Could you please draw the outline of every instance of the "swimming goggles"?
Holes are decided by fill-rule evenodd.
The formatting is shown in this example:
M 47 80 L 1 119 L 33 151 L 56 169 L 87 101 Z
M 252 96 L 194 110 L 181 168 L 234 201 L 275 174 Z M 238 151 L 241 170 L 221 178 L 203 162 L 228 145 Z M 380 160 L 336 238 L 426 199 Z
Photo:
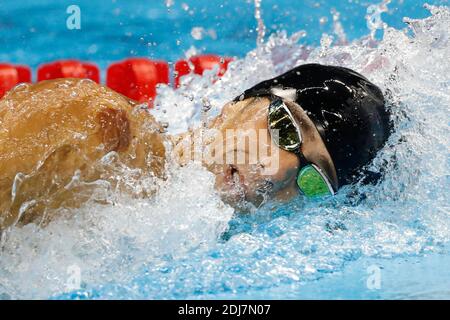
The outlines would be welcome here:
M 268 118 L 268 126 L 272 139 L 277 146 L 282 149 L 294 153 L 299 157 L 300 165 L 296 180 L 297 185 L 302 194 L 309 198 L 317 198 L 336 194 L 329 179 L 325 174 L 321 168 L 306 159 L 301 150 L 302 138 L 301 130 L 297 123 L 294 119 L 289 109 L 285 104 L 281 98 L 273 98 L 269 107 Z

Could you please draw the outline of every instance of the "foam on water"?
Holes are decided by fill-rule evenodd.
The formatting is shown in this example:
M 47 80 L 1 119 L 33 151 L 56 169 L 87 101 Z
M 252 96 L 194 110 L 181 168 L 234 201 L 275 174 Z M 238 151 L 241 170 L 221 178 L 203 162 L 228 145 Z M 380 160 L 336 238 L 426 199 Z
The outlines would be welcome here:
M 157 195 L 151 199 L 132 199 L 114 195 L 114 205 L 108 206 L 89 204 L 75 212 L 64 214 L 44 228 L 31 224 L 10 231 L 0 254 L 0 294 L 4 298 L 46 298 L 52 296 L 67 298 L 169 298 L 239 297 L 250 291 L 266 292 L 287 285 L 293 290 L 326 274 L 341 270 L 347 262 L 370 257 L 392 257 L 444 251 L 450 241 L 449 174 L 449 147 L 450 62 L 450 10 L 446 7 L 429 7 L 431 17 L 421 20 L 404 19 L 409 28 L 398 30 L 374 23 L 385 30 L 381 42 L 375 42 L 372 36 L 349 43 L 341 42 L 343 29 L 336 35 L 323 35 L 322 47 L 312 48 L 301 45 L 299 41 L 305 34 L 301 31 L 289 37 L 283 31 L 274 35 L 244 58 L 231 63 L 228 72 L 218 81 L 213 70 L 203 77 L 193 76 L 184 78 L 185 86 L 175 91 L 168 87 L 160 87 L 155 113 L 159 120 L 169 123 L 169 132 L 177 133 L 197 125 L 218 113 L 223 105 L 253 84 L 285 71 L 299 64 L 313 62 L 346 66 L 362 73 L 384 90 L 389 103 L 396 128 L 387 145 L 373 162 L 372 170 L 384 172 L 384 179 L 376 186 L 344 187 L 334 199 L 320 203 L 297 200 L 280 207 L 269 203 L 252 216 L 233 215 L 233 210 L 222 203 L 213 186 L 214 176 L 195 165 L 182 168 L 170 168 L 168 181 L 164 183 L 152 181 L 158 185 Z M 72 265 L 80 269 L 82 289 L 72 292 L 67 286 Z M 206 103 L 212 106 L 207 113 L 201 111 Z M 373 10 L 373 14 L 380 14 L 381 10 Z M 283 291 L 275 297 L 283 298 Z
M 162 256 L 172 259 L 188 255 L 190 251 L 208 248 L 216 243 L 219 236 L 225 229 L 234 211 L 222 203 L 213 188 L 214 177 L 203 169 L 191 165 L 176 171 L 176 175 L 169 175 L 168 181 L 160 186 L 156 197 L 148 200 L 142 200 L 126 198 L 121 195 L 114 196 L 114 205 L 110 206 L 89 204 L 76 212 L 61 212 L 61 218 L 57 219 L 44 228 L 32 224 L 10 230 L 2 250 L 0 263 L 1 279 L 0 291 L 10 297 L 45 298 L 59 292 L 66 291 L 71 270 L 77 269 L 81 271 L 83 283 L 99 284 L 109 281 L 128 281 L 144 262 L 153 261 Z M 197 184 L 194 189 L 192 183 L 195 179 Z

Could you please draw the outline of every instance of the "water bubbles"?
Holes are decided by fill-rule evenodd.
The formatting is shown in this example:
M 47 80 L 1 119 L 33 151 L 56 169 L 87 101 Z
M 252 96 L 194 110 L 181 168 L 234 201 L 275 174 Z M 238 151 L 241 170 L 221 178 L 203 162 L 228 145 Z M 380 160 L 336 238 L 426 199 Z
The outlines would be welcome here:
M 342 25 L 340 21 L 340 13 L 333 8 L 331 11 L 333 18 L 333 26 L 334 32 L 338 38 L 338 40 L 340 44 L 344 44 L 347 43 L 346 35 Z
M 191 30 L 191 36 L 196 40 L 201 40 L 205 37 L 203 36 L 209 36 L 211 39 L 216 40 L 217 38 L 217 34 L 215 30 L 214 29 L 210 29 L 206 30 L 202 27 L 193 27 Z
M 320 41 L 321 47 L 320 57 L 325 57 L 330 48 L 332 44 L 334 39 L 333 36 L 327 34 L 323 34 Z
M 414 22 L 418 38 L 407 38 L 401 30 L 387 28 L 381 42 L 367 42 L 365 38 L 349 44 L 339 42 L 340 46 L 334 46 L 332 35 L 323 35 L 320 47 L 307 51 L 283 33 L 271 36 L 263 46 L 249 53 L 245 59 L 235 61 L 237 68 L 229 70 L 220 83 L 208 84 L 206 79 L 196 78 L 191 82 L 189 90 L 194 91 L 192 104 L 187 110 L 197 110 L 205 104 L 205 95 L 213 106 L 222 105 L 233 97 L 243 98 L 242 92 L 252 85 L 275 75 L 278 68 L 285 70 L 301 63 L 339 64 L 361 72 L 385 91 L 392 91 L 388 99 L 397 129 L 387 146 L 374 161 L 372 170 L 387 175 L 377 186 L 360 186 L 357 191 L 349 187 L 343 188 L 334 199 L 326 203 L 293 202 L 282 207 L 274 206 L 274 211 L 261 209 L 254 216 L 237 218 L 230 222 L 232 230 L 227 236 L 228 241 L 213 248 L 219 261 L 202 272 L 198 271 L 206 256 L 194 253 L 187 264 L 174 266 L 183 274 L 188 274 L 193 283 L 199 283 L 208 274 L 205 290 L 227 296 L 220 286 L 226 283 L 228 289 L 243 293 L 261 286 L 275 288 L 280 279 L 288 279 L 287 283 L 301 291 L 302 287 L 293 279 L 314 280 L 326 273 L 341 270 L 343 263 L 367 256 L 393 257 L 397 255 L 414 254 L 437 249 L 439 243 L 450 241 L 448 211 L 435 209 L 448 201 L 441 191 L 447 189 L 445 147 L 448 143 L 448 106 L 450 102 L 448 91 L 441 91 L 442 86 L 448 85 L 448 73 L 444 52 L 448 52 L 448 42 L 440 40 L 439 46 L 433 47 L 435 36 L 448 32 L 448 19 L 433 17 Z M 174 102 L 187 106 L 182 98 L 172 93 L 165 96 L 168 109 Z M 174 297 L 172 290 L 163 286 L 164 293 L 148 290 L 149 294 L 161 297 Z M 188 120 L 196 122 L 201 117 L 197 114 Z M 420 185 L 433 186 L 420 192 Z M 239 283 L 235 282 L 236 273 L 240 275 Z M 394 155 L 397 160 L 395 164 L 390 160 Z M 247 270 L 242 262 L 253 267 Z M 445 17 L 446 10 L 437 13 Z M 149 279 L 141 279 L 143 284 L 154 278 Z M 191 296 L 187 291 L 182 297 Z M 273 293 L 277 289 L 267 289 Z
M 11 88 L 11 92 L 17 92 L 15 93 L 22 92 L 28 92 L 30 85 L 29 83 L 21 83 L 17 85 L 12 89 Z
M 207 97 L 203 97 L 202 100 L 202 112 L 206 112 L 205 113 L 209 111 L 210 110 L 212 106 L 210 101 Z
M 440 48 L 445 50 L 447 47 L 450 40 L 449 33 L 438 29 L 430 28 L 430 24 L 432 24 L 432 17 L 423 19 L 413 19 L 405 17 L 403 20 L 408 26 L 414 35 L 414 40 L 416 41 L 425 42 L 429 45 L 436 49 Z M 430 11 L 441 19 L 446 20 L 450 20 L 450 15 L 448 11 L 444 10 L 440 10 L 440 7 L 427 5 L 424 5 L 425 8 Z M 428 36 L 431 31 L 434 37 Z M 450 58 L 449 54 L 446 55 Z
M 161 124 L 160 122 L 161 126 L 164 130 L 164 132 L 167 132 L 167 130 L 169 127 L 169 123 L 167 122 L 161 122 Z
M 204 28 L 200 27 L 193 27 L 191 30 L 191 36 L 196 40 L 201 40 L 203 37 L 203 33 L 205 32 Z
M 211 39 L 216 40 L 217 40 L 217 34 L 215 30 L 213 29 L 209 29 L 208 31 L 208 35 L 209 35 Z
M 189 9 L 189 5 L 185 3 L 181 3 L 183 4 L 181 6 L 184 11 L 188 11 Z
M 366 17 L 367 23 L 367 27 L 369 28 L 371 37 L 373 39 L 375 39 L 375 34 L 377 29 L 385 29 L 387 25 L 383 22 L 381 18 L 381 14 L 388 11 L 388 7 L 386 6 L 392 1 L 390 0 L 383 0 L 380 4 L 376 5 L 370 5 L 367 9 L 367 13 Z
M 259 45 L 263 44 L 266 31 L 266 26 L 265 28 L 264 22 L 262 18 L 261 7 L 261 0 L 254 0 L 255 8 L 255 13 L 254 11 L 255 18 L 257 22 L 257 29 L 256 27 L 257 34 L 257 38 L 256 42 L 258 46 Z
M 93 44 L 89 46 L 87 50 L 88 55 L 89 54 L 93 54 L 97 53 L 98 49 L 98 46 L 95 44 Z
M 137 173 L 119 166 L 119 177 L 136 190 L 151 190 L 156 196 L 149 198 L 123 196 L 98 183 L 97 190 L 107 190 L 107 195 L 95 197 L 108 199 L 112 204 L 102 205 L 94 201 L 79 209 L 64 212 L 44 229 L 32 223 L 2 235 L 0 259 L 0 279 L 0 298 L 46 298 L 64 293 L 67 280 L 67 268 L 75 264 L 81 267 L 85 287 L 67 297 L 124 298 L 175 298 L 230 297 L 230 291 L 235 297 L 256 294 L 266 297 L 284 297 L 302 292 L 304 284 L 317 282 L 331 272 L 339 272 L 351 261 L 374 256 L 388 258 L 437 251 L 450 241 L 450 228 L 448 208 L 448 144 L 449 68 L 448 9 L 432 7 L 433 16 L 420 20 L 406 19 L 407 23 L 415 30 L 408 36 L 398 29 L 386 28 L 381 41 L 368 43 L 364 38 L 345 45 L 338 34 L 336 46 L 331 35 L 323 35 L 320 47 L 309 48 L 297 43 L 304 33 L 290 37 L 282 32 L 271 35 L 267 41 L 241 59 L 236 59 L 221 80 L 214 82 L 214 71 L 202 77 L 192 75 L 185 87 L 175 90 L 167 86 L 158 88 L 157 104 L 160 110 L 151 111 L 171 134 L 183 133 L 190 127 L 197 128 L 207 121 L 204 116 L 217 114 L 225 103 L 236 97 L 243 99 L 242 92 L 257 83 L 302 63 L 338 64 L 361 72 L 385 92 L 396 128 L 387 145 L 372 163 L 371 170 L 383 173 L 384 177 L 376 186 L 343 187 L 335 198 L 317 204 L 300 198 L 287 204 L 271 203 L 249 216 L 233 215 L 233 210 L 224 204 L 214 189 L 214 176 L 195 164 L 182 168 L 169 165 L 166 180 L 162 181 L 150 176 L 143 176 L 138 183 L 129 178 Z M 375 9 L 371 9 L 370 27 L 385 27 Z M 110 154 L 101 161 L 115 166 L 119 161 L 116 154 Z M 193 46 L 185 55 L 199 53 Z M 24 177 L 17 176 L 17 188 Z M 25 86 L 14 90 L 27 90 Z
M 301 39 L 306 37 L 307 36 L 307 32 L 305 30 L 301 30 L 299 31 L 298 31 L 292 34 L 291 39 L 294 43 L 296 43 Z

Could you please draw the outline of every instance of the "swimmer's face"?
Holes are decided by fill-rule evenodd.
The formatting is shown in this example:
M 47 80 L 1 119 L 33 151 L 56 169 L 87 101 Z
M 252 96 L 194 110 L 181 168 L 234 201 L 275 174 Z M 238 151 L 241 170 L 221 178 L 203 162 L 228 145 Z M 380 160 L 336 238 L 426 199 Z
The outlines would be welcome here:
M 244 211 L 250 208 L 249 203 L 257 207 L 269 199 L 285 201 L 299 195 L 296 179 L 300 164 L 297 156 L 293 153 L 278 148 L 272 139 L 268 129 L 268 107 L 271 101 L 267 98 L 250 98 L 242 101 L 225 104 L 221 114 L 209 125 L 215 137 L 222 137 L 208 144 L 209 150 L 214 149 L 216 153 L 223 155 L 214 159 L 226 159 L 223 163 L 214 162 L 206 165 L 210 171 L 216 174 L 216 187 L 226 202 Z M 295 118 L 301 121 L 303 140 L 302 151 L 308 159 L 316 159 L 321 165 L 330 167 L 335 176 L 334 167 L 330 157 L 317 131 L 311 121 L 304 112 L 296 113 Z M 220 144 L 225 147 L 216 147 Z

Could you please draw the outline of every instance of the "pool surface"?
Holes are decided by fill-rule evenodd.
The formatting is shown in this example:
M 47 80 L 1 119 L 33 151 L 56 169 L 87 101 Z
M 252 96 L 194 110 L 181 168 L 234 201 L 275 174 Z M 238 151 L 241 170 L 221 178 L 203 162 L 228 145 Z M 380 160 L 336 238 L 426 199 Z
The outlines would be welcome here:
M 215 116 L 224 104 L 252 85 L 303 63 L 314 62 L 346 66 L 361 72 L 384 90 L 396 129 L 372 165 L 372 170 L 383 172 L 384 178 L 377 185 L 345 187 L 333 198 L 320 203 L 298 199 L 282 206 L 268 203 L 251 216 L 238 215 L 221 201 L 213 187 L 214 177 L 196 164 L 181 168 L 170 166 L 168 182 L 162 183 L 149 178 L 141 184 L 158 185 L 156 197 L 146 200 L 132 199 L 113 193 L 115 206 L 103 206 L 91 203 L 52 222 L 45 229 L 33 224 L 11 229 L 1 243 L 0 260 L 0 299 L 314 299 L 450 299 L 450 220 L 449 177 L 450 51 L 450 11 L 447 1 L 430 1 L 426 8 L 421 1 L 293 1 L 262 1 L 262 18 L 267 31 L 263 43 L 256 47 L 257 36 L 254 1 L 76 1 L 81 10 L 81 30 L 67 30 L 65 22 L 70 1 L 26 1 L 0 2 L 0 61 L 23 63 L 35 68 L 41 63 L 62 58 L 76 58 L 98 63 L 103 71 L 110 62 L 132 56 L 142 56 L 173 62 L 190 54 L 203 52 L 237 57 L 221 80 L 213 82 L 214 72 L 187 77 L 183 87 L 175 91 L 169 86 L 160 86 L 153 113 L 158 119 L 169 124 L 168 132 L 177 133 L 202 123 L 205 115 L 200 112 L 205 101 L 213 106 L 206 117 Z

